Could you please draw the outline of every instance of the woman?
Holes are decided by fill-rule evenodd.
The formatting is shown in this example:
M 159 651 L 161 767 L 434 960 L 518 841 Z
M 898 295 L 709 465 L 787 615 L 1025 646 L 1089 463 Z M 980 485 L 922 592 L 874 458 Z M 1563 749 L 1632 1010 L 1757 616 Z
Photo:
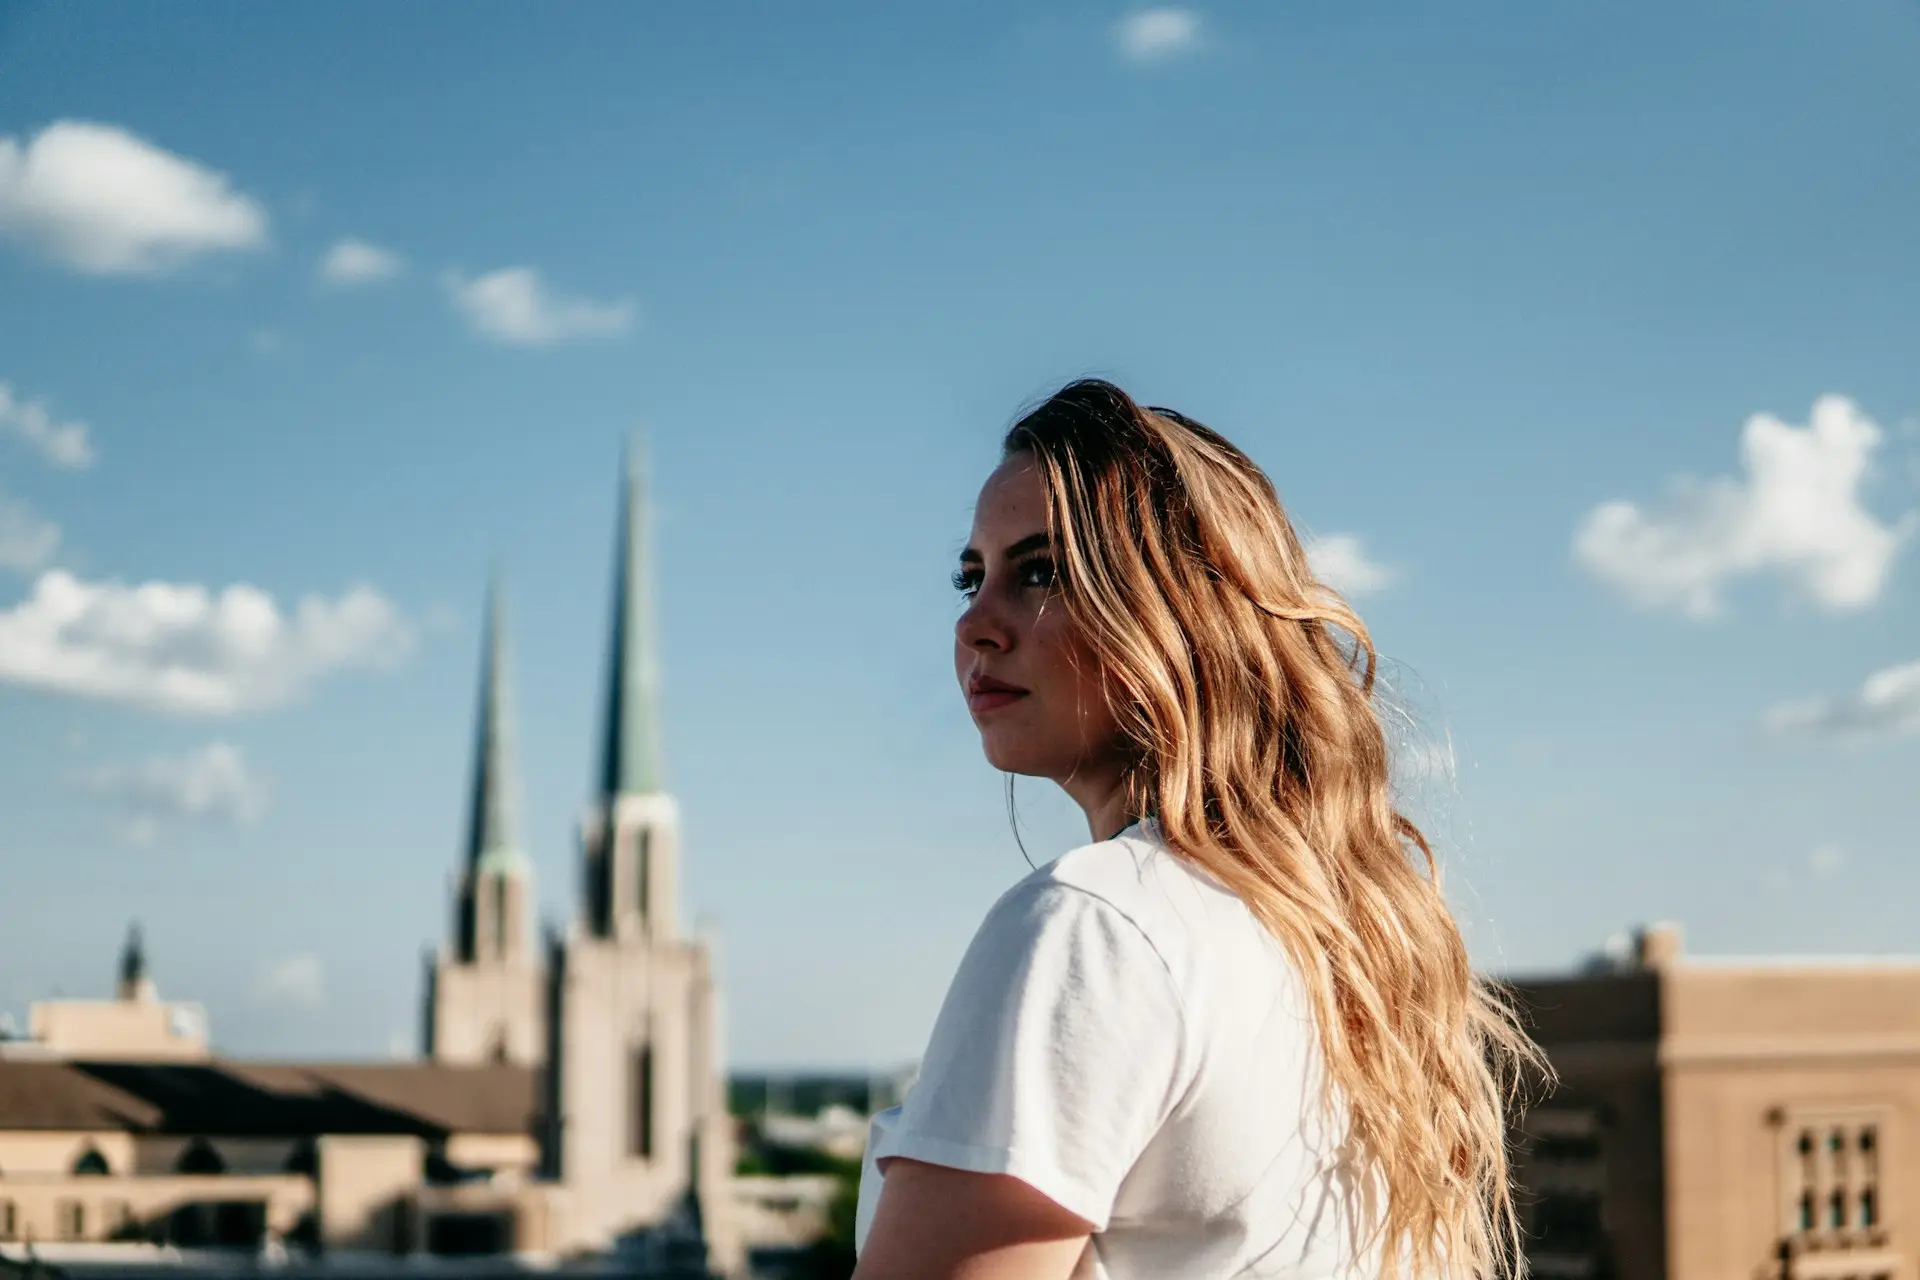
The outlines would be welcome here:
M 1473 975 L 1420 832 L 1391 805 L 1386 742 L 1371 699 L 1375 654 L 1358 616 L 1313 577 L 1301 545 L 1264 473 L 1219 434 L 1170 410 L 1143 408 L 1105 381 L 1071 383 L 1015 425 L 981 493 L 955 582 L 967 602 L 956 627 L 956 668 L 989 761 L 1004 772 L 1053 779 L 1082 807 L 1094 842 L 1034 872 L 995 904 L 961 962 L 907 1102 L 875 1118 L 860 1190 L 858 1280 L 1063 1280 L 1074 1278 L 1492 1276 L 1510 1262 L 1518 1240 L 1507 1185 L 1503 1085 L 1527 1050 L 1504 1007 Z

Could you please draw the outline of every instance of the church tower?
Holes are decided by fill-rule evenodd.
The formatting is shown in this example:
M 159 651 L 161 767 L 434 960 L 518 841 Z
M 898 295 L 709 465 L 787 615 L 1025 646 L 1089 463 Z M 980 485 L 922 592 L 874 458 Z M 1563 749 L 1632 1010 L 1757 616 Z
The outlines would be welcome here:
M 157 988 L 149 974 L 140 925 L 136 922 L 131 924 L 120 955 L 115 997 L 121 1002 L 151 1004 L 158 1002 Z
M 513 771 L 513 741 L 504 644 L 504 605 L 498 580 L 491 585 L 482 647 L 479 701 L 466 841 L 449 945 L 435 958 L 429 984 L 428 1055 L 438 1062 L 468 1065 L 490 1062 L 538 1065 L 546 1053 L 544 988 L 538 952 L 529 935 L 531 868 L 518 840 Z
M 595 803 L 582 827 L 585 860 L 585 924 L 589 935 L 600 940 L 672 942 L 677 936 L 676 918 L 679 817 L 674 798 L 665 790 L 659 715 L 659 660 L 654 625 L 646 485 L 639 458 L 630 453 L 620 512 L 607 695 Z
M 655 631 L 646 484 L 638 451 L 629 451 L 620 501 L 605 709 L 593 794 L 580 828 L 582 879 L 579 914 L 567 938 L 552 949 L 547 1170 L 567 1187 L 572 1235 L 603 1238 L 664 1219 L 689 1200 L 699 1205 L 713 1259 L 725 1270 L 738 1250 L 724 1196 L 733 1158 L 720 1055 L 716 988 L 708 946 L 679 935 L 677 910 L 680 827 L 677 803 L 666 789 L 661 739 L 659 649 Z

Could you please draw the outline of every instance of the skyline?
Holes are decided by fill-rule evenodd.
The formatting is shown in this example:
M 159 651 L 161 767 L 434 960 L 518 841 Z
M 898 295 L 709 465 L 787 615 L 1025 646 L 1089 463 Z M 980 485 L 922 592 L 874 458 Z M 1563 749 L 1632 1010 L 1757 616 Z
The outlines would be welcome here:
M 655 504 L 664 772 L 686 815 L 682 917 L 715 929 L 737 1066 L 881 1066 L 916 1055 L 960 950 L 992 899 L 1027 870 L 949 674 L 949 570 L 1000 433 L 1022 404 L 1089 373 L 1220 428 L 1268 469 L 1328 575 L 1348 585 L 1388 660 L 1408 803 L 1437 841 L 1477 964 L 1502 973 L 1558 970 L 1640 921 L 1682 920 L 1693 952 L 1920 952 L 1909 912 L 1920 667 L 1913 545 L 1920 528 L 1920 76 L 1920 11 L 1890 0 L 1813 13 L 1787 4 L 1632 6 L 1601 14 L 1395 13 L 1365 6 L 987 7 L 962 15 L 897 14 L 872 5 L 776 16 L 425 7 L 383 16 L 379 38 L 319 7 L 213 5 L 195 15 L 112 5 L 94 22 L 51 3 L 0 7 L 0 16 L 0 699 L 0 1011 L 58 992 L 104 994 L 127 921 L 139 918 L 162 992 L 206 1001 L 222 1047 L 241 1054 L 378 1056 L 413 1031 L 421 946 L 444 938 L 464 828 L 486 581 L 504 574 L 525 845 L 544 919 L 576 900 L 575 819 L 594 788 L 622 443 L 646 432 Z M 1063 801 L 1021 783 L 1022 836 L 1036 863 L 1082 839 Z

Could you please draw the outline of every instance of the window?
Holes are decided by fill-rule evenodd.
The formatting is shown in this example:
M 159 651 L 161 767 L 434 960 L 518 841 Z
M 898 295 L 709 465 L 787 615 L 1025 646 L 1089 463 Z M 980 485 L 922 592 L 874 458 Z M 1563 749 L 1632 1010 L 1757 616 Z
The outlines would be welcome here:
M 634 1055 L 629 1093 L 631 1106 L 630 1127 L 630 1154 L 643 1158 L 651 1158 L 653 1154 L 654 1096 L 654 1066 L 651 1044 L 640 1046 Z
M 290 1151 L 282 1167 L 286 1173 L 312 1177 L 317 1175 L 319 1163 L 317 1142 L 313 1139 L 307 1138 L 296 1143 Z
M 0 1241 L 9 1241 L 15 1239 L 18 1229 L 18 1215 L 15 1203 L 10 1200 L 0 1200 Z
M 1782 1113 L 1782 1231 L 1789 1247 L 1831 1249 L 1881 1245 L 1881 1207 L 1884 1201 L 1880 1167 L 1888 1112 L 1876 1107 L 1820 1114 Z
M 637 834 L 635 852 L 636 907 L 642 922 L 647 921 L 649 909 L 651 866 L 651 829 L 643 826 Z
M 1590 1277 L 1611 1273 L 1611 1247 L 1607 1227 L 1603 1121 L 1598 1109 L 1553 1106 L 1533 1111 L 1525 1121 L 1527 1140 L 1520 1178 L 1525 1191 L 1520 1200 L 1526 1205 L 1526 1253 L 1529 1271 L 1539 1279 Z
M 491 887 L 493 904 L 490 922 L 492 936 L 490 940 L 492 953 L 496 957 L 505 957 L 508 949 L 508 925 L 510 909 L 510 889 L 508 877 L 503 874 L 494 877 Z
M 218 1175 L 226 1172 L 225 1162 L 216 1150 L 205 1139 L 195 1138 L 184 1150 L 176 1162 L 176 1172 L 183 1175 Z
M 89 1143 L 76 1160 L 71 1171 L 76 1176 L 103 1176 L 110 1175 L 111 1169 L 105 1158 L 93 1144 Z
M 84 1238 L 85 1230 L 85 1209 L 82 1202 L 75 1200 L 61 1200 L 57 1207 L 57 1219 L 60 1238 L 67 1241 L 77 1241 Z

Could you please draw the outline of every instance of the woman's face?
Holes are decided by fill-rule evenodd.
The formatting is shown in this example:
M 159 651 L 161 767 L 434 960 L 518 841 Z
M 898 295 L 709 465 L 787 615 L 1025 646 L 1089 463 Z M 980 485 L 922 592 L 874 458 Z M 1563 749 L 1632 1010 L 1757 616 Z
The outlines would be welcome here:
M 955 629 L 955 669 L 990 763 L 1001 771 L 1053 779 L 1071 792 L 1116 781 L 1124 767 L 1126 747 L 1104 693 L 1098 661 L 1067 611 L 1049 538 L 1045 484 L 1028 456 L 1015 454 L 991 473 L 978 498 L 970 537 L 954 579 L 967 601 Z

